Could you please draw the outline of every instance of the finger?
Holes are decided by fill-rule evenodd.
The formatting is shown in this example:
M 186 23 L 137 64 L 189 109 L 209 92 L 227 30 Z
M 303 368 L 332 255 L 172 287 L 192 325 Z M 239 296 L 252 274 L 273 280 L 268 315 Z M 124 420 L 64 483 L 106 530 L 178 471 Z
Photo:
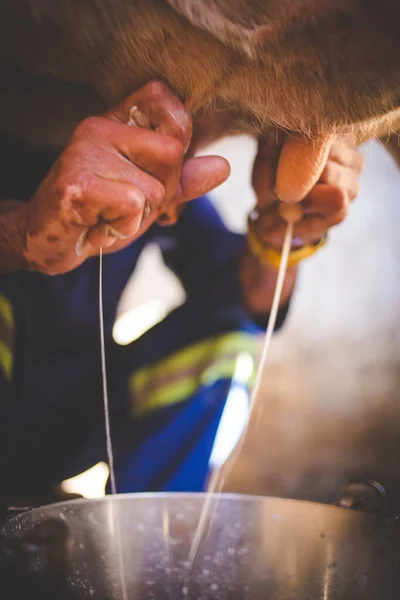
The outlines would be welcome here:
M 146 129 L 132 128 L 128 126 L 99 117 L 91 117 L 80 124 L 74 134 L 69 151 L 75 150 L 87 155 L 90 147 L 99 146 L 106 148 L 110 145 L 125 159 L 158 179 L 165 185 L 176 186 L 181 167 L 183 156 L 183 148 L 181 143 L 175 139 Z M 106 154 L 103 158 L 111 160 L 110 154 Z
M 294 228 L 294 236 L 302 239 L 304 243 L 311 243 L 319 239 L 326 234 L 329 229 L 341 223 L 347 217 L 349 210 L 349 202 L 347 196 L 341 188 L 320 184 L 315 187 L 303 203 L 305 215 L 303 219 L 297 223 Z
M 333 161 L 328 161 L 321 174 L 320 182 L 332 186 L 336 186 L 343 189 L 347 194 L 350 202 L 354 200 L 358 196 L 360 187 L 358 176 L 353 169 L 340 165 Z
M 113 220 L 112 223 L 101 221 L 94 227 L 87 231 L 86 238 L 91 245 L 97 249 L 101 247 L 104 249 L 115 247 L 116 249 L 120 249 L 124 247 L 144 232 L 145 228 L 149 225 L 149 217 L 151 212 L 145 203 L 139 227 L 136 231 L 135 217 L 133 216 L 129 219 L 125 217 Z
M 259 233 L 260 240 L 266 245 L 270 247 L 278 250 L 282 249 L 284 239 L 287 229 L 287 223 L 280 217 L 279 213 L 275 210 L 271 216 L 269 226 L 265 223 L 260 224 Z
M 165 135 L 173 137 L 181 143 L 186 151 L 190 143 L 192 132 L 192 120 L 190 115 L 180 100 L 165 83 L 158 81 L 152 81 L 133 93 L 125 99 L 117 106 L 106 113 L 108 118 L 116 119 L 121 123 L 128 123 L 132 117 L 137 120 L 145 119 L 137 124 L 143 127 L 147 127 L 155 130 Z
M 276 172 L 281 148 L 281 139 L 270 136 L 264 136 L 259 139 L 258 149 L 253 168 L 252 177 L 252 184 L 257 200 L 257 208 L 262 211 L 268 208 L 278 200 L 275 191 Z
M 281 201 L 289 203 L 301 202 L 318 181 L 327 161 L 329 152 L 334 138 L 330 135 L 313 140 L 291 136 L 286 138 L 280 156 L 277 168 L 276 181 L 276 193 Z
M 365 162 L 362 154 L 354 145 L 345 140 L 340 139 L 336 139 L 332 145 L 329 155 L 329 159 L 351 169 L 355 170 L 359 174 L 363 171 Z
M 337 222 L 328 223 L 326 218 L 316 215 L 308 215 L 300 222 L 295 225 L 293 237 L 301 239 L 303 244 L 309 244 L 317 241 L 324 237 L 329 229 L 343 220 L 344 216 L 340 219 L 338 218 Z M 331 219 L 333 222 L 333 217 Z
M 100 223 L 100 224 L 90 229 L 87 234 L 87 244 L 89 244 L 88 250 L 95 250 L 97 251 L 100 247 L 104 249 L 111 248 L 117 241 L 115 237 L 109 235 L 109 226 L 105 223 Z
M 175 193 L 177 189 L 179 182 L 184 154 L 184 149 L 181 142 L 172 137 L 146 130 L 136 129 L 128 147 L 124 148 L 123 154 L 129 158 L 132 163 L 136 166 L 157 178 L 164 185 L 165 191 L 165 202 L 168 203 Z M 123 147 L 126 132 L 127 126 L 121 125 L 117 126 L 125 131 L 117 132 L 119 143 L 115 137 L 116 147 L 120 152 Z
M 123 234 L 129 228 L 129 224 L 125 218 L 116 219 L 111 222 L 112 228 L 119 232 L 119 238 L 123 237 L 123 238 L 132 240 L 137 238 L 143 234 L 155 221 L 159 214 L 159 210 L 153 210 L 147 202 L 145 202 L 142 213 L 141 213 L 139 226 L 136 232 L 133 236 L 129 236 L 129 234 Z M 117 238 L 115 246 L 125 246 L 127 242 Z M 112 234 L 112 230 L 108 232 Z
M 145 205 L 154 213 L 158 213 L 162 208 L 165 203 L 165 189 L 161 183 L 156 179 L 138 169 L 132 165 L 130 176 L 128 180 L 109 179 L 103 176 L 99 176 L 99 179 L 110 184 L 110 193 L 116 183 L 122 183 L 128 186 L 132 194 L 137 194 L 139 198 L 139 203 L 142 210 Z M 117 209 L 115 196 L 110 196 L 107 207 L 103 211 L 102 216 L 108 220 L 114 220 L 119 217 L 116 213 Z
M 158 213 L 159 201 L 150 195 L 146 197 L 142 190 L 136 186 L 130 184 L 105 180 L 101 178 L 95 178 L 85 192 L 84 199 L 71 200 L 70 215 L 70 221 L 83 227 L 88 227 L 90 231 L 88 240 L 94 244 L 108 246 L 110 242 L 108 232 L 103 223 L 111 224 L 119 234 L 127 239 L 132 239 L 137 236 L 143 224 L 143 214 L 147 205 L 153 208 L 154 218 Z
M 74 181 L 79 192 L 79 196 L 84 196 L 96 179 L 100 179 L 103 185 L 107 184 L 114 185 L 119 183 L 129 185 L 133 188 L 138 188 L 145 197 L 148 205 L 153 209 L 158 210 L 164 201 L 166 191 L 162 183 L 127 160 L 122 160 L 118 154 L 111 150 L 104 150 L 86 142 L 80 142 L 71 145 L 65 153 L 69 152 L 64 169 L 73 172 L 75 176 Z M 113 198 L 112 192 L 107 201 L 109 205 Z M 100 182 L 96 182 L 96 190 Z
M 338 186 L 323 184 L 317 184 L 302 203 L 303 210 L 305 215 L 315 214 L 327 218 L 340 212 L 343 212 L 347 214 L 349 207 L 349 198 L 347 192 Z
M 173 199 L 175 205 L 183 203 L 199 197 L 211 191 L 223 183 L 230 176 L 230 165 L 224 158 L 217 156 L 202 156 L 188 159 L 184 162 L 178 189 Z
M 278 209 L 278 202 L 269 209 L 260 214 L 256 226 L 262 239 L 266 238 L 271 232 L 275 228 L 283 221 Z
M 341 189 L 334 186 L 319 184 L 312 191 L 302 204 L 304 208 L 304 214 L 303 218 L 295 223 L 293 233 L 294 238 L 299 238 L 303 244 L 312 243 L 323 237 L 330 228 L 339 224 L 348 216 L 349 204 Z M 280 249 L 283 241 L 287 226 L 287 220 L 281 216 L 280 205 L 268 211 L 270 213 L 262 214 L 259 220 L 259 234 L 264 243 Z
M 302 221 L 295 224 L 293 231 L 293 240 L 298 241 L 298 245 L 306 245 L 318 241 L 326 234 L 327 226 L 323 217 L 307 216 Z M 269 246 L 278 250 L 282 250 L 283 243 L 287 229 L 287 223 L 280 218 L 277 218 L 274 227 L 263 235 L 261 238 L 264 243 Z

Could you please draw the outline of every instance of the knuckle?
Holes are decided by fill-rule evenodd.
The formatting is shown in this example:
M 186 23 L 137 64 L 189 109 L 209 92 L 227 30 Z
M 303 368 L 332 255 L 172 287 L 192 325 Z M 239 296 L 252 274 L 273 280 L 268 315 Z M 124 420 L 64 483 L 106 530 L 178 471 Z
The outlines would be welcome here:
M 335 212 L 345 210 L 347 210 L 348 204 L 348 196 L 347 192 L 343 187 L 339 186 L 335 186 L 332 191 L 333 201 L 335 208 Z
M 352 188 L 351 193 L 351 201 L 355 200 L 359 195 L 360 193 L 360 183 L 359 181 L 355 181 Z
M 328 161 L 323 170 L 321 180 L 322 178 L 322 181 L 328 184 L 335 184 L 338 178 L 337 175 L 337 171 L 336 167 L 332 161 Z
M 160 80 L 154 80 L 145 85 L 144 90 L 150 96 L 154 98 L 158 98 L 160 96 L 164 95 L 165 93 L 170 91 L 168 86 L 163 82 Z
M 318 236 L 320 232 L 324 227 L 323 219 L 319 217 L 313 217 L 308 219 L 307 219 L 305 223 L 305 237 L 306 235 L 308 239 L 309 238 L 313 236 Z
M 182 110 L 181 117 L 182 125 L 188 133 L 191 136 L 193 132 L 193 122 L 192 117 L 189 111 L 182 105 Z
M 365 159 L 361 152 L 357 151 L 357 155 L 356 162 L 357 168 L 360 173 L 364 171 L 365 167 Z
M 167 165 L 174 165 L 182 160 L 184 155 L 184 151 L 183 144 L 178 140 L 174 138 L 165 138 L 164 145 L 164 150 L 163 154 L 164 160 Z
M 105 119 L 101 117 L 95 116 L 90 116 L 81 122 L 77 127 L 74 132 L 74 138 L 78 138 L 89 139 L 93 137 L 99 133 L 104 126 Z
M 162 204 L 165 197 L 165 189 L 162 183 L 157 180 L 154 179 L 151 186 L 150 192 L 152 201 L 153 201 L 156 207 L 158 207 Z
M 331 145 L 329 152 L 329 158 L 333 160 L 335 159 L 334 157 L 340 152 L 341 142 L 340 138 L 335 138 Z
M 60 157 L 63 164 L 65 167 L 65 164 L 71 164 L 78 163 L 78 165 L 83 165 L 82 160 L 93 153 L 93 144 L 86 139 L 79 139 L 69 144 Z
M 90 184 L 92 180 L 92 176 L 87 167 L 87 156 L 90 155 L 91 145 L 87 142 L 82 142 L 80 141 L 72 144 L 65 149 L 58 161 L 58 175 L 57 180 L 59 184 L 66 188 L 74 188 L 81 187 L 82 189 Z
M 145 196 L 142 191 L 138 188 L 133 186 L 128 190 L 126 198 L 128 202 L 130 207 L 130 211 L 137 215 L 141 214 L 143 210 L 145 203 Z
M 347 207 L 338 211 L 331 217 L 330 222 L 332 226 L 337 225 L 344 221 L 347 218 L 348 214 L 348 209 Z
M 191 115 L 187 109 L 182 104 L 178 112 L 177 117 L 177 122 L 179 127 L 182 131 L 184 136 L 189 140 L 190 140 L 193 134 L 193 121 Z
M 193 133 L 193 125 L 192 120 L 190 115 L 183 106 L 177 106 L 174 110 L 172 120 L 169 124 L 170 131 L 169 133 L 176 139 L 181 141 L 183 147 L 182 152 L 184 153 L 189 146 Z

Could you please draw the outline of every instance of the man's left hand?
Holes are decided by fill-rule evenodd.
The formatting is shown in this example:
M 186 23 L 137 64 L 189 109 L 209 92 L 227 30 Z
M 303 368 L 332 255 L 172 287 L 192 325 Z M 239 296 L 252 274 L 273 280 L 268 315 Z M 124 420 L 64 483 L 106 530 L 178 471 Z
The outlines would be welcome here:
M 294 226 L 294 247 L 310 244 L 324 237 L 330 228 L 342 222 L 348 214 L 349 207 L 358 194 L 359 188 L 359 179 L 364 163 L 362 155 L 357 149 L 353 139 L 338 139 L 334 141 L 325 167 L 319 181 L 301 203 L 293 206 L 279 202 L 274 190 L 276 173 L 281 147 L 269 138 L 261 138 L 253 171 L 253 185 L 257 199 L 257 210 L 259 214 L 257 221 L 258 236 L 265 245 L 281 251 L 287 225 L 295 210 L 298 214 L 298 219 Z M 242 258 L 239 268 L 239 274 L 246 306 L 253 315 L 266 315 L 271 309 L 277 278 L 278 271 L 274 268 L 263 265 L 248 247 Z M 281 305 L 286 304 L 293 292 L 297 270 L 296 266 L 288 267 L 281 297 Z
M 353 137 L 335 139 L 332 145 L 327 162 L 319 181 L 293 212 L 292 207 L 288 211 L 286 205 L 279 202 L 274 190 L 276 170 L 281 148 L 279 144 L 272 143 L 269 138 L 261 138 L 253 170 L 253 185 L 257 199 L 257 209 L 259 213 L 258 233 L 261 241 L 266 245 L 281 251 L 287 224 L 290 220 L 296 220 L 294 227 L 294 241 L 296 246 L 307 245 L 324 237 L 330 228 L 342 222 L 347 216 L 350 205 L 359 194 L 359 178 L 364 166 L 363 156 L 357 148 Z M 297 219 L 292 218 L 297 211 Z

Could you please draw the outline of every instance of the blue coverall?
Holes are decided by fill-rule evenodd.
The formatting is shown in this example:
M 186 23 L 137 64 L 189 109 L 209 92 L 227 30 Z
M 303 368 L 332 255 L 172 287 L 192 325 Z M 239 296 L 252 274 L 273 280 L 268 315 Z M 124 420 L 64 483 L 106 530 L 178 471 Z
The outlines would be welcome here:
M 221 416 L 234 375 L 236 357 L 244 351 L 254 354 L 256 336 L 266 324 L 268 316 L 255 322 L 245 308 L 238 279 L 238 261 L 245 244 L 244 236 L 229 232 L 208 198 L 204 197 L 186 205 L 178 223 L 171 227 L 152 226 L 144 236 L 122 251 L 104 257 L 104 306 L 110 404 L 118 492 L 153 491 L 197 491 L 203 489 L 208 473 L 210 455 Z M 98 258 L 93 258 L 71 273 L 54 277 L 32 272 L 21 272 L 0 276 L 0 490 L 20 491 L 39 490 L 67 479 L 106 459 L 100 359 L 98 310 Z M 150 243 L 158 244 L 168 267 L 178 276 L 186 292 L 186 302 L 130 346 L 119 347 L 111 338 L 118 302 L 144 247 Z M 31 153 L 9 143 L 0 145 L 0 198 L 28 200 L 55 158 L 51 152 Z M 16 166 L 27 164 L 25 176 L 18 178 Z M 287 306 L 280 311 L 277 328 L 283 323 L 287 310 Z M 248 390 L 249 381 L 240 383 Z

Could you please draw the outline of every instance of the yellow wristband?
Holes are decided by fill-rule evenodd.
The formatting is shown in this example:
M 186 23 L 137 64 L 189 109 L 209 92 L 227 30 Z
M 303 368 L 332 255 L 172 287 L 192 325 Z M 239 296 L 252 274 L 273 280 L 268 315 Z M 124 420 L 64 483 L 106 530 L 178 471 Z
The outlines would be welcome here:
M 265 245 L 260 241 L 254 227 L 254 222 L 249 219 L 248 228 L 248 240 L 249 246 L 252 252 L 260 261 L 263 265 L 277 269 L 279 268 L 281 257 L 281 252 Z M 289 255 L 288 266 L 293 266 L 297 264 L 301 261 L 313 255 L 326 245 L 327 239 L 326 234 L 323 238 L 314 244 L 305 245 L 291 251 Z

